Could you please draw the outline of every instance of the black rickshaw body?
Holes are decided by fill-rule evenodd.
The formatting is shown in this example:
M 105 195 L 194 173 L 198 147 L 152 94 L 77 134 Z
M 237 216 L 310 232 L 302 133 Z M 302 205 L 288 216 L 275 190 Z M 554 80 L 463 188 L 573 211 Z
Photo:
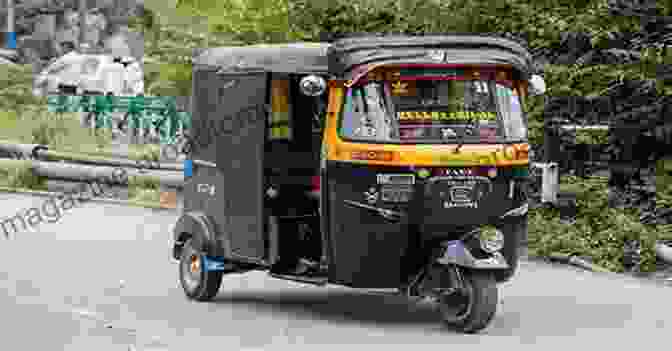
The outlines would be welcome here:
M 303 133 L 309 136 L 302 139 L 302 150 L 287 142 L 269 142 L 268 114 L 273 110 L 270 101 L 272 80 L 278 76 L 289 74 L 314 74 L 323 75 L 327 73 L 326 49 L 329 44 L 300 43 L 294 44 L 214 48 L 196 52 L 193 59 L 191 154 L 185 164 L 189 174 L 185 177 L 183 213 L 174 229 L 175 250 L 173 256 L 178 259 L 181 247 L 187 239 L 197 236 L 205 254 L 250 267 L 269 267 L 274 261 L 278 243 L 272 232 L 265 203 L 270 180 L 267 173 L 278 170 L 284 182 L 305 182 L 306 177 L 291 177 L 295 173 L 317 172 L 319 161 L 319 139 L 310 133 Z M 317 142 L 315 147 L 306 145 Z
M 459 68 L 473 72 L 485 68 L 504 73 L 518 95 L 525 95 L 531 68 L 531 55 L 517 43 L 505 39 L 477 36 L 447 35 L 416 37 L 393 36 L 341 39 L 334 43 L 269 45 L 252 47 L 207 49 L 194 56 L 192 110 L 193 145 L 190 159 L 191 175 L 185 179 L 183 212 L 174 230 L 175 258 L 179 257 L 181 247 L 190 237 L 197 237 L 204 254 L 228 262 L 231 270 L 246 268 L 269 268 L 276 262 L 283 233 L 278 230 L 278 217 L 271 214 L 267 202 L 277 182 L 308 185 L 319 175 L 319 186 L 311 190 L 319 194 L 319 225 L 322 262 L 325 268 L 325 282 L 360 288 L 397 288 L 403 285 L 432 258 L 434 263 L 484 269 L 502 269 L 510 267 L 500 253 L 486 254 L 478 251 L 478 243 L 464 235 L 483 225 L 516 226 L 526 217 L 527 200 L 522 187 L 528 170 L 527 139 L 484 142 L 464 139 L 461 147 L 455 139 L 449 143 L 360 140 L 349 139 L 341 133 L 347 91 L 364 79 L 378 80 L 372 76 L 378 69 L 427 68 Z M 308 132 L 302 146 L 270 140 L 269 115 L 275 108 L 271 100 L 274 79 L 278 74 L 319 75 L 329 80 L 327 93 L 328 103 L 319 133 Z M 290 123 L 310 125 L 310 117 L 294 106 Z M 285 217 L 309 217 L 316 214 L 308 213 L 286 213 Z M 447 204 L 456 199 L 472 205 L 467 206 Z M 465 181 L 470 182 L 468 187 L 457 188 Z
M 455 153 L 457 141 L 443 142 L 421 141 L 408 143 L 400 140 L 355 140 L 342 135 L 345 103 L 330 103 L 325 132 L 323 173 L 325 232 L 330 281 L 354 287 L 382 288 L 401 283 L 422 264 L 427 255 L 437 247 L 442 261 L 475 267 L 484 262 L 494 269 L 508 268 L 498 254 L 471 258 L 457 240 L 465 233 L 484 225 L 519 228 L 526 219 L 527 200 L 523 186 L 529 169 L 527 138 L 485 142 L 478 140 L 469 140 Z M 399 71 L 413 67 L 428 70 L 445 68 L 476 72 L 488 72 L 483 68 L 491 68 L 506 75 L 505 81 L 526 82 L 531 72 L 531 56 L 523 47 L 507 39 L 476 36 L 459 35 L 453 36 L 399 37 L 376 37 L 344 39 L 333 44 L 329 50 L 330 71 L 344 82 L 343 86 L 331 89 L 331 101 L 347 100 L 348 90 L 362 80 L 398 80 Z M 470 204 L 445 208 L 456 188 L 470 182 L 469 191 L 476 194 Z M 520 95 L 525 95 L 525 85 L 512 85 Z M 516 243 L 523 238 L 513 238 Z

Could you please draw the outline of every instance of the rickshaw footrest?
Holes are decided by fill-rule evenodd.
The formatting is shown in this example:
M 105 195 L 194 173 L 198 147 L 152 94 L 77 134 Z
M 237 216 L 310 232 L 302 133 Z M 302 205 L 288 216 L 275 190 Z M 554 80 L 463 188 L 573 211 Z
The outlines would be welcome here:
M 273 273 L 269 272 L 268 274 L 272 277 L 285 280 L 289 280 L 298 282 L 311 284 L 318 285 L 326 285 L 328 278 L 323 276 L 319 277 L 311 277 L 299 276 L 283 274 Z

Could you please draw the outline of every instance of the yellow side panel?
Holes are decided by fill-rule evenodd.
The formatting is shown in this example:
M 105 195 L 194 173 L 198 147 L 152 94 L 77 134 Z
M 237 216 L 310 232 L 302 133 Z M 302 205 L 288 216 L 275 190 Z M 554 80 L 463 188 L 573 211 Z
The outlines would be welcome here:
M 273 123 L 285 122 L 289 123 L 289 80 L 285 79 L 275 79 L 271 81 L 271 108 L 272 110 L 270 118 L 271 127 L 270 130 L 270 136 L 272 139 L 285 138 L 291 138 L 291 131 L 290 126 L 286 125 L 278 126 L 274 126 Z
M 289 113 L 289 80 L 285 79 L 274 79 L 271 83 L 271 96 L 272 112 L 280 112 Z

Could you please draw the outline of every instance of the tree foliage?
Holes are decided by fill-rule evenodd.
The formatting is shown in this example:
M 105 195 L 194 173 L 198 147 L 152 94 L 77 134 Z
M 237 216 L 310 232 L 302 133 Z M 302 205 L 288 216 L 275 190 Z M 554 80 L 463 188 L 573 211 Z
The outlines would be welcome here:
M 20 65 L 0 64 L 0 111 L 10 111 L 19 115 L 39 109 L 39 106 L 44 103 L 44 99 L 39 98 L 34 96 L 32 91 L 33 69 L 30 65 Z

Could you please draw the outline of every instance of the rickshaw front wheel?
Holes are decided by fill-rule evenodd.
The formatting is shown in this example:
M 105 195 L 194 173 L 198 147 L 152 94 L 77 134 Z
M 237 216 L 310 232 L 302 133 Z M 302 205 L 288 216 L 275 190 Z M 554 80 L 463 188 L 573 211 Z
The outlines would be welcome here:
M 501 228 L 505 236 L 504 246 L 502 250 L 502 253 L 510 267 L 506 269 L 498 270 L 495 274 L 495 278 L 498 283 L 508 282 L 515 274 L 518 268 L 521 253 L 527 245 L 528 223 L 526 215 L 518 220 L 506 223 Z
M 194 239 L 189 239 L 184 245 L 181 251 L 179 269 L 180 283 L 187 297 L 199 301 L 209 301 L 217 294 L 222 282 L 223 271 L 208 271 L 203 268 L 202 251 L 198 247 Z
M 498 301 L 498 291 L 494 275 L 489 272 L 469 271 L 465 270 L 461 273 L 464 286 L 459 292 L 448 293 L 440 298 L 439 304 L 439 308 L 443 322 L 447 326 L 465 333 L 476 333 L 484 329 L 490 324 L 496 313 Z

